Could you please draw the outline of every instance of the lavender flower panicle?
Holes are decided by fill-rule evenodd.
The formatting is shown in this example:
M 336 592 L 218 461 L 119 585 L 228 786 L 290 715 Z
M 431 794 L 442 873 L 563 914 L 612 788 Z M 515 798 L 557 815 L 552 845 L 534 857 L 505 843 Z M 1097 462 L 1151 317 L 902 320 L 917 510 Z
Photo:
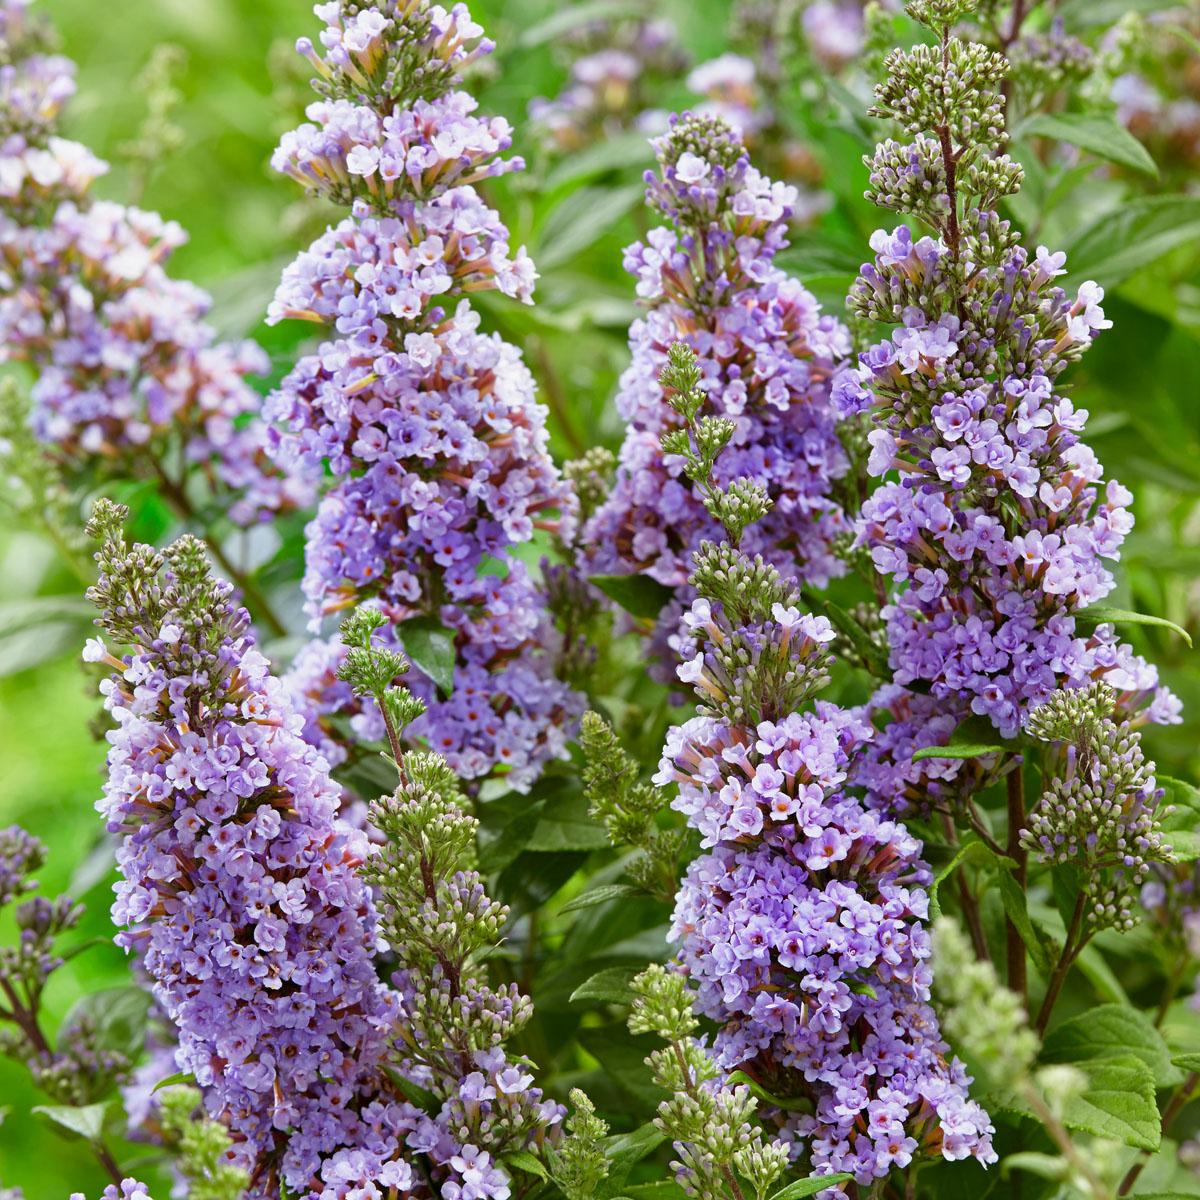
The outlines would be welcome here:
M 622 378 L 617 407 L 629 424 L 613 494 L 588 524 L 584 539 L 593 549 L 587 564 L 592 573 L 645 573 L 677 592 L 658 624 L 654 641 L 667 670 L 678 655 L 678 621 L 690 595 L 687 579 L 692 553 L 720 528 L 685 475 L 682 457 L 664 453 L 659 438 L 680 423 L 658 380 L 671 344 L 681 339 L 696 352 L 703 374 L 702 388 L 716 413 L 735 422 L 733 439 L 718 468 L 718 483 L 742 477 L 764 484 L 774 505 L 770 514 L 747 532 L 746 548 L 807 582 L 822 583 L 842 572 L 832 544 L 847 528 L 831 489 L 847 468 L 829 398 L 830 379 L 850 346 L 845 329 L 833 316 L 822 316 L 814 297 L 771 262 L 783 245 L 796 191 L 766 179 L 748 163 L 740 137 L 721 120 L 687 115 L 673 118 L 671 131 L 656 142 L 660 172 L 647 174 L 648 202 L 668 221 L 626 251 L 626 265 L 650 311 L 631 328 L 632 363 Z
M 74 65 L 46 49 L 50 33 L 28 13 L 28 0 L 5 0 L 0 12 L 0 342 L 0 362 L 27 362 L 37 374 L 33 389 L 33 428 L 50 456 L 74 473 L 137 477 L 176 454 L 214 490 L 232 494 L 229 516 L 246 525 L 307 501 L 305 486 L 280 474 L 263 454 L 265 432 L 258 418 L 259 398 L 246 377 L 268 371 L 266 355 L 254 343 L 219 343 L 204 321 L 211 299 L 195 286 L 169 278 L 164 263 L 186 237 L 179 226 L 154 214 L 91 198 L 90 186 L 108 168 L 85 147 L 56 135 L 59 112 L 74 93 Z
M 125 929 L 117 942 L 138 953 L 160 1008 L 177 1029 L 176 1066 L 194 1076 L 209 1113 L 231 1130 L 231 1160 L 250 1174 L 250 1200 L 278 1196 L 281 1183 L 303 1200 L 380 1200 L 394 1188 L 419 1200 L 507 1200 L 510 1188 L 489 1147 L 531 1143 L 557 1121 L 558 1112 L 504 1054 L 499 1035 L 528 1012 L 528 1000 L 476 988 L 477 1003 L 438 1007 L 436 989 L 415 973 L 395 930 L 415 928 L 436 941 L 449 927 L 423 925 L 428 911 L 385 893 L 386 920 L 381 927 L 364 875 L 388 884 L 391 859 L 338 817 L 340 795 L 323 757 L 303 738 L 304 721 L 254 645 L 245 612 L 232 604 L 229 586 L 213 579 L 197 542 L 186 537 L 163 553 L 123 542 L 123 509 L 101 501 L 89 529 L 102 538 L 100 580 L 90 593 L 108 637 L 131 648 L 122 659 L 94 638 L 85 657 L 114 667 L 103 693 L 117 726 L 110 735 L 109 778 L 100 808 L 120 840 L 114 920 Z M 472 879 L 456 874 L 446 898 L 479 937 L 497 932 Z M 432 773 L 442 796 L 454 780 L 441 758 L 404 758 L 412 788 Z M 383 933 L 392 939 L 402 967 L 389 988 L 377 980 L 373 959 Z M 417 1055 L 405 1040 L 432 1009 L 443 1033 Z M 431 1070 L 427 1050 L 461 1045 L 465 1051 Z M 387 702 L 382 710 L 391 722 L 420 708 Z M 377 809 L 391 833 L 392 805 Z
M 834 396 L 843 414 L 871 413 L 869 473 L 883 481 L 862 507 L 856 538 L 895 587 L 885 614 L 894 684 L 928 691 L 931 700 L 911 703 L 958 721 L 971 714 L 986 718 L 1006 737 L 1016 733 L 1029 710 L 1060 687 L 1078 687 L 1101 677 L 1116 690 L 1122 708 L 1142 721 L 1177 722 L 1180 703 L 1159 684 L 1156 669 L 1119 641 L 1110 623 L 1085 631 L 1076 614 L 1110 593 L 1114 580 L 1103 560 L 1116 558 L 1132 523 L 1129 491 L 1110 480 L 1081 437 L 1088 416 L 1063 393 L 1059 378 L 1109 323 L 1100 304 L 1104 290 L 1087 281 L 1071 297 L 1054 281 L 1065 271 L 1065 256 L 1040 246 L 1031 254 L 996 209 L 999 198 L 1020 189 L 1021 168 L 1001 152 L 1006 138 L 1000 86 L 1008 68 L 1004 58 L 980 45 L 960 42 L 917 5 L 943 36 L 942 48 L 923 45 L 890 54 L 874 112 L 900 123 L 911 142 L 883 141 L 869 160 L 871 198 L 882 207 L 916 215 L 936 232 L 926 237 L 906 225 L 872 235 L 873 261 L 864 265 L 849 297 L 858 318 L 899 328 L 859 356 L 859 368 L 840 377 Z M 912 736 L 902 721 L 882 733 L 881 745 Z M 890 688 L 880 705 L 897 701 Z M 953 156 L 944 160 L 942 135 Z
M 110 734 L 109 776 L 100 810 L 119 840 L 118 863 L 122 875 L 113 909 L 120 944 L 138 953 L 159 1006 L 178 1032 L 177 1066 L 195 1077 L 210 1113 L 229 1124 L 237 1161 L 251 1170 L 256 1196 L 278 1191 L 278 1180 L 303 1195 L 324 1161 L 361 1144 L 373 1119 L 356 1101 L 373 1086 L 396 1002 L 376 980 L 371 961 L 375 920 L 371 899 L 355 870 L 367 853 L 366 839 L 336 821 L 338 796 L 323 759 L 300 736 L 302 724 L 252 641 L 246 614 L 233 605 L 228 586 L 212 579 L 198 544 L 186 537 L 163 554 L 123 542 L 121 510 L 101 502 L 90 527 L 102 539 L 99 582 L 90 592 L 109 638 L 132 648 L 119 659 L 97 638 L 88 644 L 87 659 L 111 664 L 116 674 L 102 688 L 116 727 Z
M 702 713 L 671 732 L 655 783 L 680 788 L 673 804 L 701 834 L 706 853 L 693 862 L 684 879 L 672 923 L 681 964 L 697 988 L 699 1011 L 721 1025 L 714 1049 L 724 1069 L 743 1068 L 774 1094 L 811 1100 L 812 1115 L 780 1114 L 817 1172 L 849 1171 L 864 1186 L 921 1156 L 994 1160 L 988 1116 L 967 1097 L 968 1076 L 943 1041 L 931 1006 L 926 885 L 931 877 L 918 841 L 900 824 L 868 809 L 846 789 L 855 760 L 874 732 L 861 714 L 818 701 L 810 713 L 796 709 L 825 680 L 826 647 L 834 635 L 826 620 L 799 612 L 796 595 L 773 569 L 710 545 L 697 556 L 696 581 L 700 594 L 689 612 L 698 654 L 678 672 L 696 691 Z M 740 557 L 741 580 L 730 572 Z
M 499 157 L 512 143 L 504 120 L 477 118 L 474 99 L 456 87 L 461 70 L 491 49 L 461 3 L 448 11 L 420 0 L 382 0 L 374 4 L 326 3 L 316 9 L 326 24 L 320 54 L 306 38 L 298 46 L 317 71 L 316 85 L 325 97 L 308 110 L 311 122 L 285 137 L 275 156 L 276 167 L 353 212 L 317 240 L 284 274 L 268 319 L 306 319 L 329 328 L 330 339 L 299 363 L 268 403 L 268 415 L 282 427 L 270 450 L 284 468 L 318 481 L 327 467 L 334 478 L 308 531 L 305 591 L 314 632 L 326 616 L 370 597 L 394 623 L 421 616 L 439 621 L 456 640 L 454 692 L 441 698 L 428 678 L 413 677 L 429 711 L 413 728 L 470 780 L 503 770 L 516 788 L 527 788 L 547 760 L 561 755 L 580 700 L 550 674 L 550 621 L 539 588 L 512 552 L 539 528 L 570 533 L 575 505 L 548 453 L 545 415 L 518 349 L 483 332 L 467 297 L 491 289 L 528 303 L 537 274 L 524 249 L 510 250 L 508 230 L 472 184 L 523 165 Z M 317 699 L 314 720 L 340 703 L 334 694 Z M 329 648 L 333 664 L 345 650 Z

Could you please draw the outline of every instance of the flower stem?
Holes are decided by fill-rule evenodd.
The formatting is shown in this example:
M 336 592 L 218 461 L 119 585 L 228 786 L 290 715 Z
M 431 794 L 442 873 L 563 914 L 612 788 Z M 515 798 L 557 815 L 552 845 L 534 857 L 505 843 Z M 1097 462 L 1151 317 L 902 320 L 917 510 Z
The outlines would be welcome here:
M 1016 864 L 1013 877 L 1023 893 L 1027 885 L 1027 853 L 1020 842 L 1025 822 L 1025 808 L 1023 768 L 1019 761 L 1007 778 L 1008 831 L 1006 853 Z M 1008 988 L 1021 997 L 1028 1008 L 1028 988 L 1025 944 L 1013 920 L 1006 921 L 1006 948 L 1007 982 Z
M 1087 891 L 1080 891 L 1059 958 L 1052 972 L 1035 1026 L 1039 1038 L 1043 1036 L 1066 978 L 1075 960 L 1086 945 L 1088 938 L 1079 936 L 1086 905 Z

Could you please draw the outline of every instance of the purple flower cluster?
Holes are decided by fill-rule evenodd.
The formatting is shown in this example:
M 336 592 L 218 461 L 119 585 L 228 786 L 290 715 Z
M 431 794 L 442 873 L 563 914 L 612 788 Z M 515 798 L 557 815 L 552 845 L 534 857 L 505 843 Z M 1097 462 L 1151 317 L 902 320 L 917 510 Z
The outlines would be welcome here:
M 356 868 L 367 852 L 365 838 L 338 825 L 338 793 L 323 759 L 300 737 L 302 725 L 249 635 L 247 619 L 220 585 L 199 609 L 184 565 L 172 565 L 155 605 L 147 604 L 132 653 L 115 660 L 98 638 L 89 643 L 88 659 L 112 664 L 117 672 L 102 690 L 113 721 L 105 798 L 98 804 L 112 832 L 121 836 L 114 922 L 127 928 L 117 942 L 138 952 L 160 1008 L 178 1029 L 177 1066 L 195 1076 L 211 1113 L 229 1124 L 239 1157 L 266 1195 L 272 1167 L 295 1193 L 305 1189 L 325 1158 L 362 1142 L 364 1121 L 354 1105 L 377 1066 L 396 1007 L 373 971 L 374 912 Z M 105 575 L 100 590 L 116 583 Z
M 564 689 L 524 653 L 511 658 L 503 651 L 506 640 L 517 651 L 529 643 L 547 644 L 553 633 L 545 623 L 534 630 L 523 629 L 520 622 L 536 612 L 537 594 L 518 590 L 513 601 L 503 598 L 513 581 L 486 577 L 478 582 L 502 594 L 475 611 L 476 621 L 461 602 L 447 605 L 441 610 L 449 628 L 465 629 L 467 636 L 455 672 L 453 694 L 440 700 L 431 682 L 413 671 L 408 677 L 411 690 L 425 701 L 429 710 L 408 727 L 455 766 L 456 772 L 468 779 L 481 778 L 500 768 L 511 786 L 522 791 L 535 783 L 544 760 L 566 756 L 569 730 L 577 709 L 564 701 Z M 370 744 L 384 740 L 386 730 L 377 704 L 369 698 L 356 698 L 336 674 L 346 657 L 346 647 L 337 638 L 312 640 L 299 654 L 282 682 L 305 721 L 305 736 L 335 767 L 345 761 L 346 749 L 329 718 L 334 714 L 347 715 L 356 741 Z M 481 631 L 483 623 L 493 628 L 491 637 Z M 394 635 L 382 639 L 394 645 Z
M 1193 168 L 1200 159 L 1200 99 L 1195 95 L 1167 95 L 1139 73 L 1127 72 L 1114 79 L 1109 97 L 1117 105 L 1117 118 L 1140 139 L 1154 148 L 1156 161 L 1161 157 L 1186 169 Z
M 997 248 L 994 258 L 969 274 L 959 296 L 960 266 L 943 240 L 913 235 L 907 226 L 873 235 L 874 261 L 864 266 L 850 297 L 858 312 L 898 323 L 893 335 L 861 355 L 859 371 L 840 378 L 837 399 L 845 412 L 873 411 L 868 472 L 884 481 L 863 506 L 856 536 L 897 590 L 884 612 L 895 683 L 926 686 L 945 714 L 986 716 L 1006 737 L 1016 733 L 1026 712 L 1060 686 L 1074 687 L 1101 678 L 1116 690 L 1123 708 L 1155 722 L 1178 720 L 1179 702 L 1158 685 L 1157 671 L 1118 640 L 1110 624 L 1083 632 L 1075 614 L 1109 594 L 1114 581 L 1103 560 L 1115 559 L 1132 524 L 1127 490 L 1110 480 L 1080 436 L 1087 418 L 1057 387 L 1058 376 L 1108 323 L 1100 306 L 1103 290 L 1088 281 L 1071 298 L 1052 281 L 1063 272 L 1065 256 L 1040 248 L 1032 258 L 991 213 L 976 214 L 981 242 Z
M 145 475 L 176 455 L 222 493 L 233 493 L 229 516 L 243 525 L 304 502 L 308 489 L 281 476 L 264 455 L 265 432 L 256 416 L 261 402 L 246 377 L 268 371 L 266 355 L 253 343 L 218 343 L 204 319 L 211 301 L 201 290 L 168 277 L 163 264 L 185 238 L 180 227 L 151 213 L 89 198 L 90 185 L 107 167 L 83 146 L 53 134 L 59 110 L 75 89 L 70 61 L 41 52 L 42 34 L 21 0 L 7 0 L 0 12 L 9 60 L 0 72 L 0 305 L 0 362 L 28 362 L 38 375 L 32 392 L 35 434 L 67 469 L 107 475 Z
M 99 808 L 120 840 L 114 921 L 125 928 L 117 942 L 138 954 L 160 1009 L 177 1033 L 176 1066 L 194 1077 L 210 1114 L 230 1127 L 235 1160 L 251 1174 L 253 1200 L 278 1195 L 280 1184 L 305 1200 L 381 1200 L 391 1188 L 423 1199 L 436 1193 L 454 1200 L 507 1200 L 508 1178 L 467 1135 L 485 1135 L 520 1109 L 525 1129 L 554 1122 L 558 1111 L 498 1049 L 483 1049 L 456 1058 L 452 1075 L 435 1079 L 426 1068 L 385 1075 L 391 1044 L 425 998 L 401 975 L 388 988 L 376 977 L 373 956 L 381 937 L 372 898 L 359 870 L 373 853 L 365 835 L 338 818 L 339 793 L 326 762 L 304 737 L 304 722 L 254 644 L 245 612 L 233 606 L 229 586 L 211 579 L 197 543 L 186 538 L 162 555 L 120 541 L 106 511 L 100 580 L 93 592 L 109 637 L 132 648 L 117 659 L 97 637 L 84 656 L 115 669 L 102 691 L 116 727 L 109 735 L 108 782 Z M 442 1106 L 426 1112 L 409 1101 L 432 1091 Z M 422 1090 L 406 1098 L 406 1078 Z
M 990 780 L 989 770 L 997 764 L 999 755 L 987 755 L 967 760 L 939 758 L 912 760 L 916 750 L 948 744 L 961 718 L 934 697 L 892 683 L 877 689 L 867 708 L 876 727 L 886 720 L 886 726 L 859 752 L 851 776 L 853 784 L 864 789 L 869 807 L 895 817 L 908 815 L 927 816 L 932 809 L 951 809 L 976 792 Z
M 596 21 L 579 30 L 569 41 L 578 56 L 571 62 L 566 86 L 555 99 L 535 98 L 529 105 L 529 119 L 541 138 L 558 152 L 569 152 L 632 128 L 654 134 L 665 128 L 667 115 L 652 105 L 653 93 L 684 70 L 688 60 L 681 48 L 672 22 L 662 18 L 630 21 Z
M 864 1186 L 921 1156 L 994 1162 L 989 1118 L 966 1094 L 969 1079 L 942 1039 L 931 1007 L 926 885 L 931 874 L 921 859 L 921 844 L 900 824 L 871 811 L 844 789 L 854 761 L 874 732 L 861 714 L 818 701 L 814 710 L 744 725 L 702 715 L 671 731 L 656 783 L 680 787 L 673 804 L 701 834 L 706 852 L 689 866 L 672 921 L 681 964 L 697 988 L 700 1011 L 721 1025 L 714 1049 L 723 1068 L 746 1070 L 773 1094 L 810 1100 L 813 1114 L 779 1118 L 800 1138 L 815 1171 L 849 1171 Z M 797 663 L 818 659 L 833 635 L 825 620 L 780 610 L 778 620 L 790 627 L 789 654 Z M 703 600 L 695 628 L 724 624 Z M 696 687 L 702 700 L 717 681 L 706 668 Z M 738 632 L 725 629 L 716 646 Z
M 687 584 L 693 554 L 703 540 L 719 537 L 719 525 L 705 510 L 699 489 L 683 475 L 684 459 L 661 451 L 660 436 L 679 422 L 658 381 L 672 343 L 682 341 L 695 351 L 711 413 L 735 421 L 733 441 L 720 457 L 713 480 L 720 486 L 742 476 L 765 484 L 774 506 L 769 514 L 746 532 L 744 546 L 792 576 L 820 585 L 843 570 L 833 551 L 834 539 L 848 528 L 831 489 L 847 468 L 829 395 L 830 379 L 850 347 L 846 330 L 834 317 L 822 314 L 814 296 L 771 262 L 786 243 L 786 230 L 796 202 L 795 188 L 768 180 L 750 165 L 740 137 L 719 119 L 686 116 L 673 118 L 671 131 L 656 142 L 660 174 L 647 174 L 649 203 L 669 222 L 626 250 L 625 264 L 650 311 L 630 329 L 631 364 L 623 376 L 616 404 L 629 426 L 612 495 L 584 530 L 592 573 L 645 573 L 677 592 L 658 625 L 659 643 L 674 637 L 683 605 L 691 598 Z
M 271 452 L 287 470 L 318 482 L 327 470 L 334 478 L 309 529 L 304 589 L 314 632 L 325 617 L 369 597 L 395 623 L 422 616 L 440 621 L 456 640 L 457 663 L 452 695 L 440 698 L 430 681 L 413 677 L 413 688 L 429 705 L 414 728 L 467 779 L 508 770 L 516 786 L 527 787 L 547 759 L 561 755 L 579 699 L 551 675 L 547 607 L 533 579 L 511 552 L 541 529 L 570 532 L 575 503 L 549 456 L 543 408 L 536 402 L 533 378 L 515 347 L 482 331 L 466 296 L 487 288 L 530 303 L 536 272 L 524 250 L 510 251 L 508 230 L 471 184 L 522 165 L 497 159 L 512 141 L 506 121 L 474 117 L 475 100 L 453 87 L 461 67 L 489 49 L 464 8 L 388 2 L 371 6 L 322 4 L 324 58 L 305 40 L 299 48 L 316 66 L 324 99 L 309 110 L 312 123 L 284 137 L 275 166 L 335 201 L 352 204 L 352 215 L 321 237 L 285 271 L 268 319 L 307 319 L 328 327 L 331 337 L 298 365 L 268 402 L 268 413 L 281 427 Z M 316 706 L 328 713 L 339 701 L 331 691 Z

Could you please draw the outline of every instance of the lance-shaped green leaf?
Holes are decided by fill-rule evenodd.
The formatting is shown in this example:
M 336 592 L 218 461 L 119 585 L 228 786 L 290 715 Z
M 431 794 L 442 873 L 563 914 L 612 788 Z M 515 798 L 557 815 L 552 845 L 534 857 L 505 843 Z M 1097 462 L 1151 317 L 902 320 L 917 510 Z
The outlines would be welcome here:
M 31 1111 L 55 1127 L 60 1133 L 69 1138 L 82 1138 L 92 1142 L 100 1141 L 103 1133 L 109 1103 L 104 1102 L 83 1106 L 34 1106 Z
M 1183 627 L 1165 618 L 1104 605 L 1094 605 L 1076 612 L 1075 616 L 1076 622 L 1092 627 L 1102 624 L 1133 624 L 1159 627 L 1168 629 L 1178 634 L 1191 648 L 1193 644 L 1190 634 Z
M 845 1172 L 827 1175 L 809 1177 L 789 1184 L 772 1194 L 769 1200 L 800 1200 L 800 1198 L 814 1195 L 821 1191 L 838 1184 L 850 1181 L 854 1175 Z
M 1152 176 L 1158 176 L 1157 165 L 1142 143 L 1112 116 L 1101 113 L 1039 113 L 1022 123 L 1013 137 L 1041 136 L 1073 145 L 1099 157 Z

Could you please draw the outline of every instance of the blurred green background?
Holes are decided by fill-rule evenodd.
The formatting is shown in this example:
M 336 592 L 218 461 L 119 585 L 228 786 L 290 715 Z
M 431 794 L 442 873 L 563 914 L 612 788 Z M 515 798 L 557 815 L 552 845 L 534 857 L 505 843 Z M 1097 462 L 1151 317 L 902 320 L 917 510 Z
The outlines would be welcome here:
M 289 48 L 296 35 L 314 32 L 310 4 L 302 0 L 123 0 L 99 7 L 94 0 L 41 0 L 80 67 L 79 92 L 64 128 L 115 164 L 99 194 L 125 202 L 145 186 L 141 203 L 183 223 L 192 239 L 173 261 L 173 272 L 213 291 L 214 322 L 224 334 L 260 336 L 283 371 L 296 351 L 296 332 L 265 330 L 259 323 L 283 264 L 319 227 L 323 215 L 300 203 L 294 185 L 271 174 L 267 161 L 280 131 L 296 123 L 309 95 Z M 554 448 L 561 459 L 598 440 L 615 446 L 621 431 L 609 401 L 625 356 L 625 331 L 634 310 L 619 251 L 644 225 L 637 180 L 645 149 L 622 144 L 586 181 L 542 157 L 521 121 L 531 96 L 556 94 L 566 71 L 543 21 L 561 7 L 552 0 L 472 0 L 472 9 L 501 47 L 480 96 L 485 109 L 504 113 L 517 124 L 517 150 L 532 160 L 529 174 L 506 181 L 495 196 L 518 241 L 528 242 L 543 272 L 539 307 L 520 311 L 487 300 L 488 317 L 525 348 L 552 409 Z M 1078 403 L 1094 413 L 1090 439 L 1109 469 L 1137 492 L 1138 529 L 1128 543 L 1115 605 L 1160 614 L 1195 629 L 1200 558 L 1200 396 L 1200 296 L 1197 239 L 1106 272 L 1103 225 L 1082 242 L 1092 271 L 1116 289 L 1106 307 L 1116 327 L 1101 338 L 1076 377 Z M 90 906 L 84 934 L 107 935 L 108 874 L 94 802 L 101 785 L 103 746 L 88 735 L 96 700 L 76 662 L 82 635 L 77 621 L 15 634 L 0 627 L 0 825 L 19 822 L 50 844 L 51 863 L 42 875 L 48 892 L 71 886 Z M 820 120 L 797 100 L 796 121 L 809 135 L 836 202 L 818 227 L 800 237 L 787 262 L 827 303 L 844 294 L 878 215 L 863 202 L 860 156 L 872 134 L 849 97 L 837 120 Z M 29 1200 L 59 1200 L 74 1190 L 97 1195 L 105 1182 L 82 1145 L 66 1145 L 27 1114 L 36 1099 L 21 1068 L 0 1062 L 0 1106 L 13 1109 L 0 1130 L 0 1181 L 24 1188 Z M 186 54 L 173 119 L 184 129 L 184 143 L 144 178 L 120 164 L 119 147 L 136 134 L 147 108 L 136 82 L 156 46 L 177 44 Z M 80 590 L 47 544 L 20 529 L 0 530 L 0 601 Z M 1081 176 L 1038 215 L 1037 237 L 1055 247 L 1071 244 L 1098 213 L 1120 206 L 1129 181 Z M 124 956 L 108 945 L 81 954 L 61 973 L 49 1003 L 53 1020 L 81 994 L 127 978 Z M 695 59 L 721 52 L 729 0 L 674 0 L 655 9 L 674 18 Z M 1193 714 L 1200 705 L 1200 667 L 1181 641 L 1152 629 L 1132 631 Z M 1189 726 L 1149 734 L 1149 747 L 1169 773 L 1195 778 L 1200 756 Z M 121 1165 L 134 1168 L 142 1150 L 119 1146 Z

